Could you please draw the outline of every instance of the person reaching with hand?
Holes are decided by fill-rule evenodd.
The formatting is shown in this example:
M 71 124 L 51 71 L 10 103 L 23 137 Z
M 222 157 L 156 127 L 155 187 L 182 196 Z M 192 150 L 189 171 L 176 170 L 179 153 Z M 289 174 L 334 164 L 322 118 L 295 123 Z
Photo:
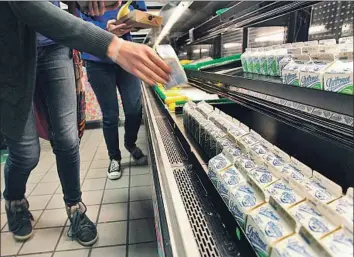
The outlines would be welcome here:
M 124 125 L 125 129 L 124 145 L 131 155 L 137 165 L 145 165 L 147 162 L 147 157 L 136 144 L 138 134 L 142 119 L 142 111 L 141 82 L 139 78 L 131 74 L 108 58 L 100 58 L 84 52 L 82 56 L 85 61 L 89 81 L 97 98 L 103 117 L 103 131 L 110 161 L 107 171 L 108 178 L 112 180 L 118 179 L 122 177 L 120 144 L 118 133 L 118 125 L 119 109 L 117 97 L 117 88 L 120 94 L 125 116 L 125 121 Z M 108 11 L 103 15 L 94 17 L 80 12 L 80 15 L 83 20 L 87 21 L 120 37 L 127 41 L 133 41 L 130 32 L 132 28 L 124 24 L 116 24 L 116 19 L 119 9 Z M 128 7 L 132 10 L 135 9 L 147 11 L 144 1 L 135 1 Z
M 78 141 L 75 116 L 71 109 L 59 110 L 58 106 L 62 106 L 62 102 L 75 95 L 75 87 L 64 87 L 60 89 L 53 86 L 36 86 L 46 85 L 51 78 L 57 78 L 57 83 L 71 83 L 68 79 L 73 80 L 73 68 L 69 49 L 64 46 L 90 53 L 101 58 L 108 57 L 128 72 L 133 74 L 149 84 L 162 83 L 167 80 L 170 69 L 166 63 L 160 59 L 152 49 L 147 46 L 126 41 L 91 24 L 85 22 L 62 10 L 50 2 L 40 1 L 9 1 L 0 3 L 0 130 L 8 146 L 9 153 L 5 166 L 5 188 L 4 192 L 5 206 L 9 229 L 17 240 L 26 240 L 32 236 L 33 230 L 31 221 L 33 218 L 29 209 L 29 203 L 25 197 L 26 185 L 29 175 L 39 162 L 40 149 L 34 114 L 33 103 L 34 92 L 39 88 L 44 93 L 49 112 L 49 118 L 52 124 L 53 148 L 57 158 L 57 165 L 70 225 L 68 236 L 84 245 L 92 245 L 97 241 L 98 235 L 95 225 L 86 215 L 86 208 L 81 198 Z M 44 36 L 42 43 L 47 39 L 52 40 L 55 44 L 50 43 L 47 47 L 37 46 L 37 32 Z M 46 65 L 50 69 L 51 75 L 42 75 L 39 79 L 38 74 Z M 37 50 L 43 61 L 37 65 Z M 94 6 L 101 7 L 103 2 L 96 2 Z M 59 138 L 64 135 L 65 141 Z M 65 72 L 64 76 L 59 75 Z

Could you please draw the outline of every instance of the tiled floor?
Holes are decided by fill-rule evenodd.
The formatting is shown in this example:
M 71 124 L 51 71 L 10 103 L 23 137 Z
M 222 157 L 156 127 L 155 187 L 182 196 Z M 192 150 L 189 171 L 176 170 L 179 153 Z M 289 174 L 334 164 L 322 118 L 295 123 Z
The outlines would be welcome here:
M 6 224 L 6 216 L 4 212 L 4 199 L 1 200 L 1 256 L 60 257 L 157 257 L 157 251 L 151 197 L 151 184 L 152 176 L 147 166 L 141 167 L 135 166 L 127 151 L 122 152 L 124 167 L 124 175 L 119 181 L 111 181 L 106 178 L 106 170 L 108 166 L 108 160 L 105 143 L 101 129 L 86 131 L 81 144 L 81 175 L 83 199 L 88 208 L 88 216 L 96 223 L 99 234 L 99 241 L 91 248 L 86 248 L 67 238 L 68 221 L 65 212 L 60 183 L 57 175 L 55 160 L 48 142 L 43 141 L 41 145 L 41 157 L 39 165 L 33 170 L 27 185 L 27 196 L 30 203 L 30 208 L 35 218 L 35 233 L 33 238 L 24 243 L 15 242 Z M 142 125 L 137 143 L 146 153 L 147 147 L 145 129 Z M 123 141 L 123 128 L 119 128 L 120 132 L 121 144 Z M 3 174 L 1 173 L 1 187 L 3 191 Z

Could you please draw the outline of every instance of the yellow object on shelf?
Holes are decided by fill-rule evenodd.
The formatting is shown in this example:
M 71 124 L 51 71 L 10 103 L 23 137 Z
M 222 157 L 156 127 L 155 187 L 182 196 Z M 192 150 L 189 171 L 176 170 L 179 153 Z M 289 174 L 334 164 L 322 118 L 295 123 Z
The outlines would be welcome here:
M 180 64 L 183 65 L 189 64 L 193 61 L 189 60 L 180 60 Z
M 188 99 L 188 97 L 181 95 L 183 96 L 176 96 L 166 97 L 165 102 L 165 104 L 170 105 L 168 104 L 174 103 L 178 101 L 187 101 Z
M 168 105 L 168 109 L 172 112 L 175 112 L 176 103 L 174 103 L 176 102 L 172 103 Z
M 129 14 L 130 12 L 129 5 L 130 7 L 130 4 L 134 1 L 129 1 L 123 5 L 120 9 L 117 15 L 117 20 L 119 20 L 123 17 Z
M 162 93 L 167 97 L 182 96 L 180 91 L 179 91 L 173 90 L 175 91 L 166 91 Z

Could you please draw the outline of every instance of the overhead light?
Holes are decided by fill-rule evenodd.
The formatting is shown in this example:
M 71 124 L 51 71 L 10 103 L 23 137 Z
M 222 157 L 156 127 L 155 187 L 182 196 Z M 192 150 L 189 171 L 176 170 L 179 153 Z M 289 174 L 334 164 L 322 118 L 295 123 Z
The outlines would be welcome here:
M 202 54 L 203 53 L 208 52 L 210 51 L 207 49 L 201 49 Z
M 188 8 L 193 2 L 194 1 L 181 1 L 175 9 L 172 14 L 168 20 L 166 24 L 157 38 L 154 45 L 154 49 L 157 45 L 161 44 L 160 43 L 170 31 L 174 24 L 178 21 L 181 16 Z
M 264 36 L 260 36 L 255 38 L 255 42 L 263 42 L 276 41 L 280 41 L 284 40 L 284 33 L 282 32 L 280 33 L 272 34 Z
M 196 49 L 192 51 L 194 52 L 192 53 L 200 53 L 200 49 Z
M 227 49 L 229 48 L 233 48 L 242 46 L 242 44 L 240 43 L 226 43 L 222 46 Z
M 309 29 L 309 34 L 319 34 L 327 31 L 326 27 L 324 26 L 326 25 L 314 25 L 316 26 L 311 26 Z

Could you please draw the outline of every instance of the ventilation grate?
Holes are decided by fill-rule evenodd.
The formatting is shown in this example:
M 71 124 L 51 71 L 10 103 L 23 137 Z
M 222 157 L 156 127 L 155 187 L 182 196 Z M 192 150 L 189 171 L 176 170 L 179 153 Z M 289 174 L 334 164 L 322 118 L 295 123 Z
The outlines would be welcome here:
M 202 205 L 200 201 L 197 196 L 198 195 L 193 186 L 190 172 L 185 168 L 176 168 L 174 171 L 174 176 L 176 180 L 189 220 L 197 243 L 202 257 L 221 257 L 217 249 L 216 244 L 208 227 L 206 219 L 204 215 Z
M 169 124 L 167 120 L 162 118 L 158 118 L 157 120 L 156 118 L 157 125 L 162 138 L 164 147 L 166 151 L 171 166 L 183 165 L 186 160 L 187 160 L 187 156 L 180 143 L 173 133 L 172 127 Z

